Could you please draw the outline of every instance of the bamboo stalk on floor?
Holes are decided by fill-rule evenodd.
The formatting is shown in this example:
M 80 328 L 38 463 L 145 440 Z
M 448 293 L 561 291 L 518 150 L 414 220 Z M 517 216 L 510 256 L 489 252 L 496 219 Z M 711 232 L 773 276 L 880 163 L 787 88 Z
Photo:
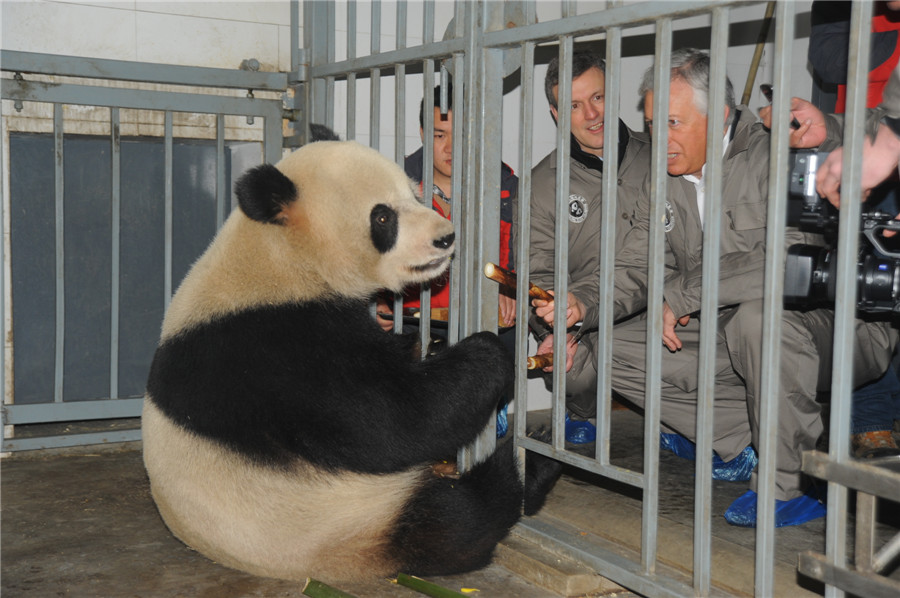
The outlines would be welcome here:
M 410 588 L 434 598 L 457 598 L 461 597 L 465 598 L 465 594 L 438 585 L 424 580 L 420 578 L 401 573 L 397 577 L 398 584 Z
M 307 578 L 301 593 L 312 598 L 357 598 L 353 595 L 311 578 Z

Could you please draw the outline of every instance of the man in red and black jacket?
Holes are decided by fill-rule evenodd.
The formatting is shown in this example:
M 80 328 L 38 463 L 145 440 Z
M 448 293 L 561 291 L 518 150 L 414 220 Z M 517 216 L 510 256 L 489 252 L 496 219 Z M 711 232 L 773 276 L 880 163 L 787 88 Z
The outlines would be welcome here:
M 440 99 L 441 87 L 437 86 L 434 92 L 434 133 L 432 206 L 434 210 L 449 220 L 451 214 L 452 136 L 452 85 L 448 90 L 449 105 L 446 115 L 440 112 Z M 518 179 L 509 166 L 503 163 L 501 167 L 500 222 L 500 250 L 499 261 L 501 266 L 510 270 L 515 270 L 515 260 L 512 237 L 513 206 L 517 196 Z M 449 308 L 449 272 L 432 282 L 431 310 Z M 405 170 L 408 176 L 419 183 L 423 198 L 427 198 L 429 194 L 421 189 L 424 176 L 424 152 L 422 147 L 405 159 Z M 499 299 L 500 326 L 512 326 L 515 322 L 515 299 L 501 292 Z M 404 291 L 403 309 L 420 309 L 419 286 Z M 376 313 L 383 314 L 390 313 L 392 306 L 390 300 L 379 299 Z M 420 106 L 420 134 L 424 140 L 424 99 Z M 391 330 L 394 323 L 390 320 L 379 317 L 378 321 L 385 330 Z

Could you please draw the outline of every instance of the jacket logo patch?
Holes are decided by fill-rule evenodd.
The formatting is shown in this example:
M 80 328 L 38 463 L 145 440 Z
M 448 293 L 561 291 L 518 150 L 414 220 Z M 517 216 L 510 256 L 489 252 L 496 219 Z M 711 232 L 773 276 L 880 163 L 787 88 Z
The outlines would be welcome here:
M 588 206 L 585 198 L 579 195 L 573 194 L 569 198 L 569 220 L 573 223 L 580 223 L 584 221 L 588 212 Z
M 673 209 L 671 205 L 668 200 L 665 200 L 665 218 L 664 222 L 665 232 L 667 233 L 672 231 L 674 227 L 675 223 L 675 217 Z

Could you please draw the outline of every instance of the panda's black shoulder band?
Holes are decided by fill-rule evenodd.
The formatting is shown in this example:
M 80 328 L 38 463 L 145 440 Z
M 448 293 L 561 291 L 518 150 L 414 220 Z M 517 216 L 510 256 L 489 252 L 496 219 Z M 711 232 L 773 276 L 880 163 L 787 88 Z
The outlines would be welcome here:
M 251 169 L 241 176 L 235 184 L 235 191 L 241 210 L 250 218 L 257 221 L 267 223 L 277 223 L 283 208 L 295 200 L 297 196 L 297 188 L 291 180 L 273 165 L 269 164 L 264 164 Z

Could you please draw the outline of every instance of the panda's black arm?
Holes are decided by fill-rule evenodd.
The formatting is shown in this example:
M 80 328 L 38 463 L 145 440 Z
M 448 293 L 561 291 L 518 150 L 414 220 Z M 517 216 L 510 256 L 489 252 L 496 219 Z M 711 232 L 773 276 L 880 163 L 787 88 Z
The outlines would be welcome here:
M 398 358 L 389 345 L 383 346 L 376 359 L 369 350 L 345 354 L 338 371 L 343 373 L 331 379 L 329 395 L 343 398 L 322 408 L 331 414 L 329 423 L 306 429 L 307 450 L 311 453 L 327 442 L 330 435 L 343 438 L 340 449 L 329 454 L 339 466 L 362 471 L 396 471 L 424 461 L 453 458 L 459 448 L 473 441 L 495 413 L 500 402 L 505 399 L 513 378 L 513 360 L 495 334 L 479 333 L 423 361 Z
M 456 450 L 474 439 L 493 414 L 513 376 L 513 361 L 495 335 L 481 332 L 424 361 L 414 358 L 405 339 L 382 331 L 365 311 L 313 306 L 259 309 L 181 333 L 158 348 L 147 387 L 151 398 L 177 423 L 251 457 L 274 464 L 285 464 L 299 456 L 323 466 L 370 472 L 395 471 L 423 461 L 452 457 Z

